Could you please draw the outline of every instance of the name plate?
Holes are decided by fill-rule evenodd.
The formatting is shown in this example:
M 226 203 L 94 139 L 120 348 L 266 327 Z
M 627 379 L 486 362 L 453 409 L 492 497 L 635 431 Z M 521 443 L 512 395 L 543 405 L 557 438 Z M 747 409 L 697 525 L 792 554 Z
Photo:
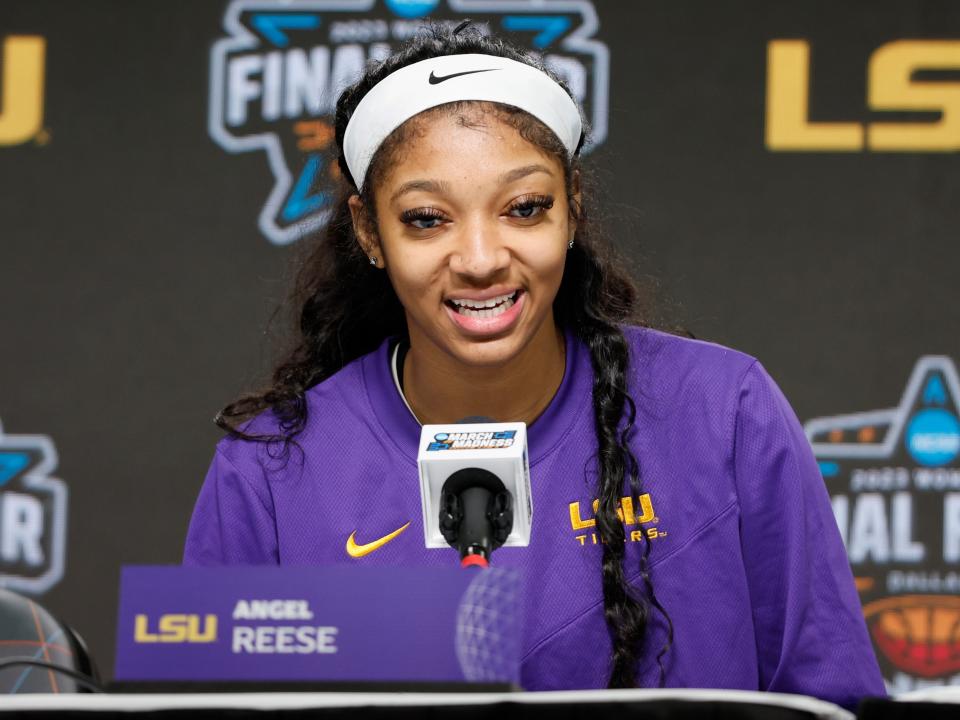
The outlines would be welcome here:
M 514 569 L 489 569 L 373 567 L 227 567 L 129 566 L 122 568 L 115 677 L 119 681 L 472 682 L 519 684 L 520 636 L 520 577 Z

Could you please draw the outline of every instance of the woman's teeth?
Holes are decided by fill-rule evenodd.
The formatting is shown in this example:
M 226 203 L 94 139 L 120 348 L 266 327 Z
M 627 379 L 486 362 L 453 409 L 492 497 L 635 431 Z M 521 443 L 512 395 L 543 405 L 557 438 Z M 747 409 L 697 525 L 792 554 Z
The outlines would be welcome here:
M 469 317 L 482 318 L 491 318 L 499 316 L 508 310 L 515 302 L 516 293 L 514 293 L 492 298 L 486 301 L 464 300 L 451 300 L 459 314 Z

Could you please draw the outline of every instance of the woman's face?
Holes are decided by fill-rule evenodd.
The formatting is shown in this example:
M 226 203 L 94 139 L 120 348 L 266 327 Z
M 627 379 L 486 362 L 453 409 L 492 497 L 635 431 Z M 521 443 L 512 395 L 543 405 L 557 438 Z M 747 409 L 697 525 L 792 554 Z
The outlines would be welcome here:
M 357 196 L 350 200 L 363 249 L 384 267 L 405 310 L 411 343 L 420 351 L 437 349 L 468 365 L 498 365 L 514 359 L 535 340 L 555 339 L 552 305 L 561 281 L 567 249 L 576 227 L 570 217 L 563 168 L 559 160 L 521 137 L 515 129 L 481 107 L 471 106 L 465 111 L 432 113 L 418 118 L 397 158 L 374 190 L 378 233 L 364 232 L 358 218 L 361 205 Z

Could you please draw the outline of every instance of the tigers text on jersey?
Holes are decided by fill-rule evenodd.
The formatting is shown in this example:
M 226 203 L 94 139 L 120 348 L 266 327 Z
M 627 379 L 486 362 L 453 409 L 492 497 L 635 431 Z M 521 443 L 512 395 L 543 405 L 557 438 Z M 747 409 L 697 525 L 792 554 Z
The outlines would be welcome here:
M 800 425 L 779 389 L 754 359 L 724 347 L 628 326 L 624 330 L 632 351 L 627 381 L 638 411 L 629 442 L 641 468 L 642 495 L 622 498 L 618 512 L 625 526 L 628 576 L 639 583 L 641 553 L 649 542 L 650 575 L 656 596 L 674 623 L 674 640 L 664 659 L 667 687 L 757 689 L 810 695 L 851 707 L 863 696 L 885 694 L 824 483 Z M 358 359 L 307 392 L 307 425 L 285 457 L 263 443 L 222 439 L 197 502 L 186 543 L 185 564 L 313 564 L 456 565 L 454 549 L 425 549 L 416 462 L 420 430 L 392 380 L 387 341 L 377 351 Z M 499 549 L 493 556 L 494 564 L 519 568 L 525 576 L 526 606 L 522 685 L 530 690 L 606 687 L 612 646 L 604 619 L 601 586 L 602 542 L 596 531 L 596 443 L 591 398 L 593 372 L 588 349 L 568 331 L 564 380 L 547 409 L 527 430 L 534 513 L 530 547 Z M 638 677 L 640 687 L 657 684 L 656 655 L 666 642 L 666 621 L 653 613 Z M 267 412 L 253 421 L 248 433 L 276 432 L 275 420 Z

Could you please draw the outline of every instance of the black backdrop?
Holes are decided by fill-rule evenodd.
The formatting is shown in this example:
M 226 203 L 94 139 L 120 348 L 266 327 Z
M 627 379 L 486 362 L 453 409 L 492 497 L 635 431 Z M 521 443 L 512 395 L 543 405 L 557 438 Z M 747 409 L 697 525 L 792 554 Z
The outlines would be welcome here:
M 41 36 L 47 44 L 43 126 L 29 138 L 0 144 L 0 417 L 7 447 L 24 435 L 49 436 L 60 460 L 52 474 L 69 488 L 65 573 L 39 599 L 86 635 L 102 665 L 111 666 L 118 569 L 122 563 L 177 563 L 193 502 L 219 435 L 210 418 L 222 405 L 263 376 L 274 345 L 263 329 L 280 297 L 295 247 L 270 244 L 256 220 L 274 182 L 264 152 L 229 154 L 212 139 L 207 126 L 211 44 L 224 36 L 225 2 L 5 0 L 0 6 L 0 38 Z M 730 0 L 720 3 L 597 0 L 597 38 L 610 50 L 609 132 L 589 158 L 605 201 L 610 233 L 641 271 L 660 277 L 670 315 L 699 336 L 755 354 L 779 382 L 802 420 L 896 406 L 917 358 L 930 354 L 960 358 L 959 245 L 960 130 L 946 151 L 797 151 L 766 147 L 764 139 L 768 43 L 780 39 L 807 39 L 812 59 L 811 119 L 840 122 L 934 122 L 938 113 L 880 113 L 867 108 L 867 61 L 878 47 L 903 39 L 952 41 L 945 68 L 917 79 L 947 83 L 960 93 L 960 4 L 951 1 L 861 2 Z M 955 660 L 918 673 L 881 656 L 891 686 L 906 688 L 918 678 L 941 684 L 960 672 Z M 940 517 L 913 517 L 914 534 L 931 533 L 923 568 L 944 576 L 958 567 L 940 557 Z M 945 602 L 960 592 L 944 585 L 931 593 Z M 854 571 L 884 579 L 882 563 Z M 960 463 L 948 453 L 935 464 L 956 469 Z M 2 569 L 11 578 L 24 569 L 9 561 Z M 378 0 L 375 16 L 392 17 Z

